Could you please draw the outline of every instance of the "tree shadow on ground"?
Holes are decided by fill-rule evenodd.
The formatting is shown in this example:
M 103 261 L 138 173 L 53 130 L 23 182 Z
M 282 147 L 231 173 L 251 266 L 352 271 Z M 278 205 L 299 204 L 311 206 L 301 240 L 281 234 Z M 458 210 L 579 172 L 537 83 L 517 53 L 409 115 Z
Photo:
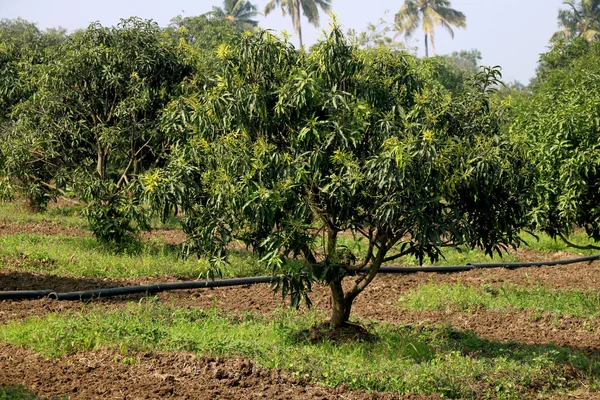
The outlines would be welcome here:
M 102 289 L 140 285 L 153 283 L 144 283 L 139 280 L 125 280 L 101 278 L 79 277 L 67 277 L 48 274 L 39 274 L 27 272 L 15 271 L 0 271 L 0 291 L 27 291 L 50 290 L 56 293 L 66 293 Z M 98 297 L 84 301 L 87 303 L 110 300 L 111 303 L 122 302 L 137 301 L 149 295 L 148 293 L 138 293 L 107 297 Z M 16 298 L 14 300 L 21 300 Z
M 559 346 L 552 344 L 526 344 L 516 341 L 504 342 L 483 338 L 472 331 L 464 330 L 457 330 L 450 327 L 443 327 L 441 337 L 444 350 L 456 350 L 467 356 L 481 358 L 504 358 L 523 363 L 530 363 L 542 357 L 556 364 L 561 364 L 565 366 L 565 374 L 579 374 L 576 370 L 583 371 L 591 375 L 600 376 L 600 348 L 569 346 Z
M 101 278 L 79 277 L 67 277 L 48 274 L 40 274 L 28 272 L 16 271 L 0 271 L 0 290 L 7 291 L 34 290 L 52 290 L 56 292 L 67 292 L 107 288 L 126 285 L 129 284 L 125 281 Z
M 353 342 L 367 346 L 377 346 L 377 342 L 388 342 L 409 343 L 414 352 L 410 351 L 404 354 L 418 363 L 431 361 L 439 354 L 457 352 L 467 357 L 486 360 L 503 359 L 511 360 L 523 364 L 539 364 L 540 358 L 563 368 L 564 377 L 570 380 L 578 380 L 593 376 L 600 376 L 600 348 L 569 346 L 560 346 L 552 344 L 526 344 L 516 341 L 505 341 L 491 340 L 480 336 L 472 331 L 455 329 L 449 326 L 439 326 L 407 325 L 397 326 L 387 333 L 373 332 L 369 329 L 360 328 L 360 334 L 352 335 L 336 334 L 326 328 L 325 324 L 319 324 L 314 327 L 300 332 L 288 332 L 287 336 L 291 343 L 299 344 L 304 343 L 312 345 L 325 342 L 336 345 L 343 345 Z M 315 331 L 321 335 L 314 335 Z

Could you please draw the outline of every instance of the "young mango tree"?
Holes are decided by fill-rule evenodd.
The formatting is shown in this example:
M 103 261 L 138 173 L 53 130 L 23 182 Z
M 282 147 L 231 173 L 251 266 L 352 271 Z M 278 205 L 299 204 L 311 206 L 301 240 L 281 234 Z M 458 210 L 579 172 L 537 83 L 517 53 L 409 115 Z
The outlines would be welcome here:
M 413 254 L 420 260 L 440 258 L 443 247 L 464 245 L 483 248 L 490 255 L 521 243 L 517 233 L 523 221 L 527 180 L 525 156 L 500 134 L 500 115 L 488 99 L 498 81 L 498 70 L 490 69 L 477 76 L 464 96 L 454 99 L 413 56 L 385 50 L 359 51 L 348 43 L 335 24 L 328 37 L 307 54 L 265 32 L 243 38 L 239 46 L 221 51 L 221 71 L 203 93 L 183 99 L 187 113 L 170 112 L 163 121 L 171 129 L 187 129 L 189 139 L 172 148 L 167 166 L 141 177 L 148 197 L 161 211 L 175 205 L 185 214 L 184 229 L 191 249 L 210 257 L 216 269 L 225 258 L 227 248 L 235 239 L 244 242 L 271 267 L 275 278 L 274 288 L 291 297 L 293 306 L 308 298 L 313 283 L 322 282 L 330 287 L 332 304 L 331 327 L 340 327 L 348 324 L 354 299 L 373 281 L 383 264 Z M 365 244 L 360 251 L 344 246 L 343 236 L 352 235 Z
M 3 146 L 7 159 L 5 164 L 8 175 L 18 179 L 26 187 L 34 187 L 47 192 L 68 186 L 87 204 L 86 211 L 92 230 L 99 239 L 109 242 L 121 242 L 137 227 L 144 226 L 145 212 L 139 201 L 134 183 L 140 173 L 161 164 L 170 139 L 159 129 L 158 115 L 177 90 L 183 78 L 192 71 L 176 49 L 161 41 L 161 30 L 154 22 L 135 19 L 122 20 L 118 26 L 109 28 L 93 23 L 87 30 L 73 34 L 49 62 L 38 66 L 33 80 L 37 90 L 30 99 L 16 106 L 13 115 L 16 119 L 15 128 L 8 136 Z M 42 206 L 49 196 L 39 196 Z

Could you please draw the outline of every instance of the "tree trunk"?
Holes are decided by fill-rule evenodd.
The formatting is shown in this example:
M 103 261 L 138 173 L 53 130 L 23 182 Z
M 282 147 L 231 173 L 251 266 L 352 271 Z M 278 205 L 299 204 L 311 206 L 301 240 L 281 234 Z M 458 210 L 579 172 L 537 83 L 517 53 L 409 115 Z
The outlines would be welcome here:
M 425 49 L 425 57 L 428 57 L 428 34 L 425 34 L 424 38 L 425 40 L 424 39 Z
M 303 45 L 302 36 L 301 17 L 301 13 L 300 9 L 301 3 L 300 5 L 300 0 L 295 0 L 296 6 L 296 15 L 297 25 L 296 29 L 298 34 L 300 49 Z
M 343 326 L 348 322 L 351 310 L 352 302 L 347 302 L 345 298 L 342 286 L 342 277 L 340 279 L 330 283 L 330 287 L 332 296 L 332 313 L 330 321 L 330 328 L 339 328 Z
M 379 269 L 385 258 L 388 248 L 385 243 L 381 243 L 378 251 L 373 263 L 365 275 L 356 280 L 352 288 L 345 294 L 342 285 L 343 276 L 334 281 L 329 284 L 332 294 L 332 314 L 330 324 L 331 328 L 338 328 L 347 324 L 349 320 L 354 299 L 358 296 L 375 277 L 379 271 Z
M 342 285 L 343 275 L 329 283 L 332 297 L 332 314 L 330 322 L 330 326 L 333 328 L 338 328 L 347 323 L 350 315 L 351 301 L 349 307 L 346 301 Z M 331 257 L 335 260 L 337 244 L 337 232 L 333 226 L 328 226 L 327 231 L 326 257 L 330 258 Z
M 97 172 L 102 179 L 105 178 L 106 174 L 106 155 L 104 151 L 101 146 L 99 146 L 97 152 Z
M 44 211 L 47 207 L 46 208 L 46 203 L 39 198 L 35 195 L 30 193 L 27 198 L 27 208 L 29 212 L 34 213 L 40 213 Z

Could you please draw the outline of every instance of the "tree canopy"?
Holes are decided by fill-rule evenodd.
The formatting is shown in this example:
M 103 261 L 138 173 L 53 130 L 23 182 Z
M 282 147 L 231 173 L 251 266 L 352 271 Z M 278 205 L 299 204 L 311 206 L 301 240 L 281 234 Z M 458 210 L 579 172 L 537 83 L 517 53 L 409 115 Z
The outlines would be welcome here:
M 243 38 L 239 46 L 231 47 L 222 57 L 221 70 L 212 77 L 215 83 L 201 94 L 177 100 L 186 104 L 188 112 L 165 114 L 164 121 L 170 128 L 189 132 L 187 138 L 174 147 L 165 168 L 146 173 L 142 179 L 148 198 L 161 211 L 170 204 L 185 214 L 184 228 L 191 249 L 209 257 L 216 268 L 224 261 L 228 246 L 233 240 L 242 240 L 269 265 L 278 279 L 277 289 L 292 296 L 294 305 L 307 297 L 313 281 L 321 281 L 330 286 L 333 302 L 332 326 L 347 324 L 354 298 L 373 280 L 382 264 L 411 253 L 421 260 L 439 258 L 443 247 L 465 244 L 480 247 L 490 254 L 519 244 L 518 229 L 525 213 L 522 193 L 528 184 L 523 155 L 499 132 L 501 113 L 488 102 L 500 75 L 491 68 L 473 78 L 469 91 L 456 99 L 432 78 L 429 70 L 414 57 L 382 48 L 374 51 L 359 51 L 348 43 L 336 25 L 326 39 L 316 45 L 310 54 L 295 51 L 291 45 L 265 32 Z M 339 238 L 351 234 L 365 242 L 361 250 L 347 248 Z M 344 277 L 356 275 L 349 290 L 342 287 Z
M 536 168 L 534 192 L 536 196 L 531 215 L 535 228 L 566 239 L 576 226 L 584 228 L 595 241 L 600 240 L 600 136 L 600 82 L 598 78 L 600 71 L 600 43 L 588 44 L 576 42 L 556 47 L 542 58 L 548 61 L 533 94 L 519 104 L 511 129 L 516 141 L 520 141 L 529 149 L 531 158 Z
M 566 0 L 562 3 L 569 8 L 559 10 L 558 17 L 558 22 L 561 29 L 553 35 L 553 39 L 571 39 L 580 37 L 590 42 L 600 39 L 600 0 Z
M 3 172 L 17 181 L 35 205 L 41 207 L 60 190 L 68 187 L 87 203 L 86 211 L 93 231 L 100 239 L 117 242 L 125 238 L 125 233 L 134 229 L 130 222 L 136 218 L 143 227 L 144 213 L 133 193 L 136 176 L 146 169 L 159 164 L 169 140 L 158 127 L 157 117 L 185 75 L 190 72 L 189 68 L 168 44 L 161 41 L 161 31 L 155 23 L 138 19 L 124 20 L 116 27 L 107 28 L 95 23 L 86 30 L 69 38 L 48 62 L 37 66 L 33 80 L 36 91 L 29 99 L 18 104 L 14 112 L 16 119 L 15 126 L 0 145 L 5 156 Z

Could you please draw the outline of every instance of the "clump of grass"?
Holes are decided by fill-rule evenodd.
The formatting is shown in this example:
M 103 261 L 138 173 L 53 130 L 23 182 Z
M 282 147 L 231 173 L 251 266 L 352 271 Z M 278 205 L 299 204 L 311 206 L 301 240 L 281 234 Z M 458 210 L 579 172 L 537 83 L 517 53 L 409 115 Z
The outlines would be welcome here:
M 369 327 L 377 340 L 366 342 L 334 342 L 326 340 L 317 343 L 300 339 L 296 333 L 321 321 L 323 316 L 317 311 L 305 312 L 279 311 L 273 316 L 250 314 L 235 316 L 224 314 L 215 308 L 207 310 L 195 308 L 183 310 L 149 301 L 110 311 L 93 308 L 78 313 L 50 314 L 0 326 L 0 340 L 27 347 L 49 356 L 57 357 L 67 354 L 103 348 L 119 349 L 125 355 L 135 351 L 191 351 L 204 356 L 247 357 L 263 367 L 284 369 L 297 377 L 332 386 L 343 384 L 355 389 L 428 394 L 436 393 L 449 398 L 522 398 L 534 392 L 551 392 L 576 388 L 583 383 L 597 388 L 600 374 L 600 362 L 597 357 L 579 351 L 551 346 L 532 346 L 488 341 L 468 332 L 458 332 L 446 327 L 427 328 L 386 324 L 373 324 Z M 566 365 L 577 370 L 577 378 L 563 375 Z
M 515 309 L 527 309 L 585 318 L 591 318 L 600 316 L 600 294 L 596 291 L 588 291 L 577 289 L 562 290 L 550 289 L 539 286 L 530 288 L 521 287 L 517 285 L 504 285 L 500 287 L 495 287 L 490 285 L 472 286 L 467 286 L 460 283 L 452 284 L 437 284 L 430 282 L 410 291 L 399 299 L 400 307 L 411 310 L 444 310 L 449 308 L 461 311 L 471 311 L 484 308 L 508 312 Z

